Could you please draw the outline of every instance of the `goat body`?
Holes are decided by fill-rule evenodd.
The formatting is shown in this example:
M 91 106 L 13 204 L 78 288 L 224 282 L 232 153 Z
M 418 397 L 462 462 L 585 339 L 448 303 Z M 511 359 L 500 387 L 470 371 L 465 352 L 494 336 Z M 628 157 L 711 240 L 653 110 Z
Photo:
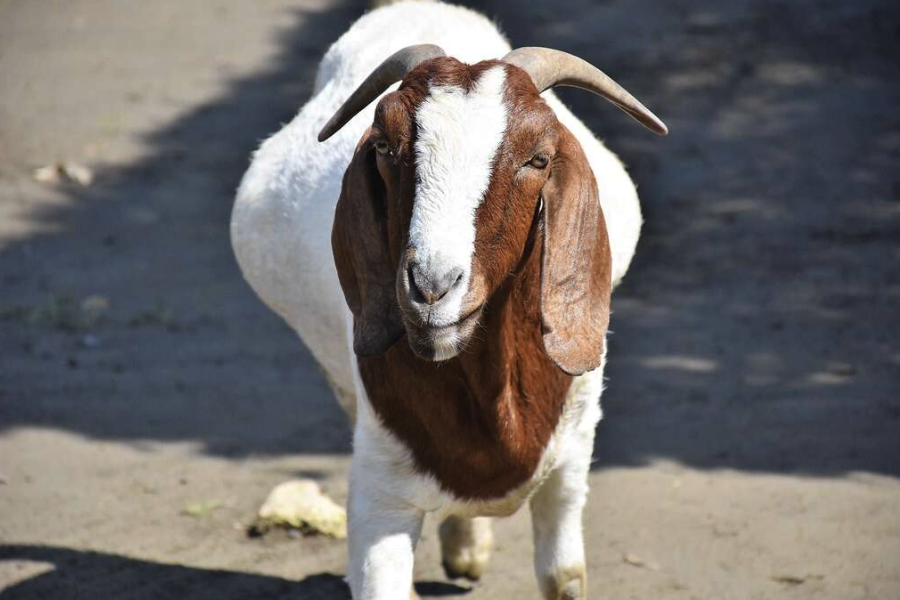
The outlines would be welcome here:
M 512 48 L 491 21 L 468 9 L 436 3 L 403 2 L 366 14 L 329 49 L 319 68 L 312 97 L 290 123 L 262 144 L 240 186 L 232 215 L 232 244 L 244 276 L 262 300 L 296 331 L 323 368 L 346 412 L 356 414 L 350 501 L 350 582 L 355 598 L 402 598 L 411 585 L 412 554 L 425 511 L 449 519 L 442 531 L 445 564 L 451 572 L 476 577 L 483 568 L 491 532 L 475 517 L 513 514 L 528 498 L 534 515 L 536 566 L 544 597 L 581 598 L 585 592 L 580 516 L 587 492 L 586 480 L 600 408 L 603 365 L 573 378 L 560 371 L 542 352 L 538 314 L 541 253 L 535 250 L 524 256 L 518 276 L 500 285 L 481 317 L 481 329 L 463 356 L 444 363 L 422 361 L 401 341 L 379 356 L 357 360 L 353 352 L 353 320 L 332 259 L 331 235 L 344 174 L 375 116 L 375 104 L 366 107 L 325 143 L 316 142 L 319 129 L 384 58 L 403 47 L 423 43 L 437 44 L 465 64 L 504 57 Z M 621 163 L 549 91 L 541 96 L 581 149 L 597 182 L 611 259 L 611 283 L 616 284 L 627 271 L 640 233 L 641 215 L 635 187 Z

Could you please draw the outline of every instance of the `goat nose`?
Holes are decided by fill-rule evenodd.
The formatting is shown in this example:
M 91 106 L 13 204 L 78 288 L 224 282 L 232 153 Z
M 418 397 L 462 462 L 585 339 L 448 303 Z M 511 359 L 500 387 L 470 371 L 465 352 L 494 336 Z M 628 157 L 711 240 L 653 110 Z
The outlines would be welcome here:
M 410 263 L 409 268 L 409 275 L 411 291 L 415 290 L 421 298 L 417 299 L 429 305 L 433 305 L 447 295 L 463 279 L 463 268 L 455 267 L 447 271 L 439 272 L 424 269 L 417 263 Z

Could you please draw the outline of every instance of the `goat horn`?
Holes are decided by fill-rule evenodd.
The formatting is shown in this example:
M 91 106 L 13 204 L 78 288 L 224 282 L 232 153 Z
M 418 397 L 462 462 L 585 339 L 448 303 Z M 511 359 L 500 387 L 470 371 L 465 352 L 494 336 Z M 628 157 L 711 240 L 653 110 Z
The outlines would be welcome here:
M 647 108 L 606 74 L 582 59 L 562 51 L 539 47 L 524 47 L 512 51 L 503 58 L 503 62 L 516 66 L 527 72 L 540 93 L 554 86 L 570 86 L 580 88 L 605 98 L 627 113 L 644 126 L 658 135 L 665 135 L 669 132 L 667 126 Z
M 325 125 L 318 136 L 318 141 L 322 142 L 326 140 L 339 130 L 349 121 L 385 91 L 392 84 L 402 80 L 409 72 L 425 60 L 446 56 L 445 52 L 438 46 L 430 44 L 423 44 L 409 46 L 398 51 L 381 63 L 350 96 Z

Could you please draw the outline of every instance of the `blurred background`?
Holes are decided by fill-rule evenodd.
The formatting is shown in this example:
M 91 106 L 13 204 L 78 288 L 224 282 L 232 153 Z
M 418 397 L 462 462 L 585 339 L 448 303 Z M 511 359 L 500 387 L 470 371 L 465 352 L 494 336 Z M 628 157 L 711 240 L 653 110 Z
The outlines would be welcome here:
M 646 224 L 633 268 L 614 296 L 611 347 L 586 525 L 592 595 L 607 598 L 900 598 L 900 104 L 900 7 L 895 0 L 579 0 L 539 3 L 488 0 L 465 3 L 494 17 L 516 46 L 542 45 L 574 52 L 608 72 L 666 121 L 671 136 L 657 139 L 601 100 L 564 89 L 560 95 L 628 164 L 641 192 Z M 242 280 L 229 247 L 228 224 L 233 194 L 254 147 L 292 117 L 310 93 L 315 67 L 324 50 L 367 8 L 362 0 L 175 1 L 0 0 L 0 599 L 344 599 L 345 542 L 318 537 L 247 537 L 245 527 L 272 486 L 293 476 L 313 477 L 336 500 L 345 500 L 351 432 L 316 365 L 293 333 L 261 304 Z M 415 570 L 423 597 L 536 598 L 527 511 L 497 525 L 497 555 L 481 583 L 447 582 L 440 570 L 435 528 L 427 523 Z

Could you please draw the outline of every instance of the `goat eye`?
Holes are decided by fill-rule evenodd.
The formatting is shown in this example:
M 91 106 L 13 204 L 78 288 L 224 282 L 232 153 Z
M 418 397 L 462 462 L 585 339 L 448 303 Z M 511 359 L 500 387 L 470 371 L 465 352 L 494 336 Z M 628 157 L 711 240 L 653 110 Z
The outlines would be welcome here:
M 549 159 L 546 155 L 538 154 L 531 159 L 528 164 L 533 167 L 539 169 L 543 169 L 549 164 Z
M 377 140 L 374 145 L 377 152 L 382 155 L 386 155 L 390 153 L 390 148 L 388 142 L 384 140 Z

